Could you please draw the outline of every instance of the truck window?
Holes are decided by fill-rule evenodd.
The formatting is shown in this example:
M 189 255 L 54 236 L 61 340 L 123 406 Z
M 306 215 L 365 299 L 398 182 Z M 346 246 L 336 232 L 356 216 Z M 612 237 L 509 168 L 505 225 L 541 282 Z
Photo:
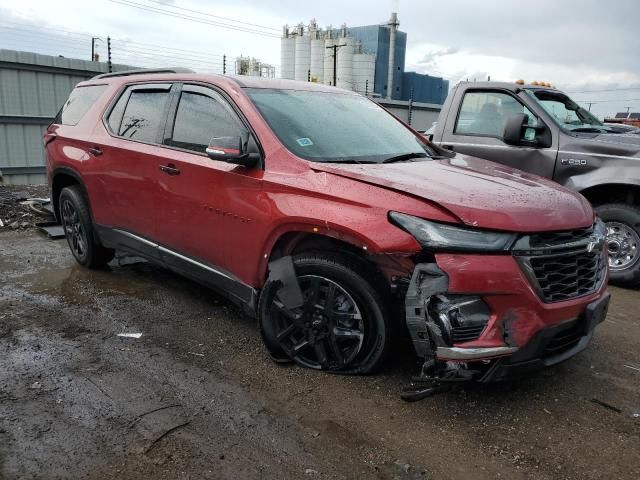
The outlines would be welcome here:
M 77 124 L 90 108 L 106 89 L 107 85 L 92 85 L 94 86 L 77 87 L 72 91 L 68 99 L 58 113 L 53 123 L 73 126 Z
M 462 135 L 488 136 L 502 139 L 505 125 L 510 116 L 519 113 L 526 113 L 529 117 L 529 125 L 534 125 L 537 119 L 528 109 L 512 96 L 502 92 L 467 92 L 464 97 L 456 123 L 454 133 Z

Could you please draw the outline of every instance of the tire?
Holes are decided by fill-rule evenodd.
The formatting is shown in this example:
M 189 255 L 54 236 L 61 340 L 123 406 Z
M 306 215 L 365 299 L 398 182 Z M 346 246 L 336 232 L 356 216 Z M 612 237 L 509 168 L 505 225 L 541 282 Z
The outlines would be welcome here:
M 607 224 L 608 233 L 607 238 L 609 249 L 610 283 L 624 287 L 635 287 L 640 285 L 640 207 L 633 205 L 616 203 L 601 205 L 596 208 L 597 215 Z
M 289 359 L 304 367 L 336 373 L 358 375 L 372 374 L 379 369 L 385 358 L 390 342 L 390 327 L 388 321 L 387 306 L 383 296 L 367 279 L 375 278 L 359 261 L 348 256 L 305 252 L 292 258 L 298 282 L 305 297 L 305 305 L 294 310 L 287 309 L 279 300 L 280 281 L 268 279 L 262 291 L 258 307 L 258 316 L 263 340 L 275 361 Z M 334 308 L 327 309 L 326 304 L 333 304 Z
M 115 250 L 102 247 L 94 230 L 87 201 L 82 189 L 78 184 L 62 189 L 59 199 L 60 218 L 70 250 L 77 262 L 88 268 L 103 268 L 114 256 Z

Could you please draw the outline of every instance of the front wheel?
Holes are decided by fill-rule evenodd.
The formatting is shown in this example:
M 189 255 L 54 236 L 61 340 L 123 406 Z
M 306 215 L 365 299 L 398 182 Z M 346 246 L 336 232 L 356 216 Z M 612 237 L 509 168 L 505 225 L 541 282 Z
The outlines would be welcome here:
M 286 356 L 303 367 L 347 374 L 370 374 L 381 366 L 389 341 L 389 332 L 385 304 L 378 292 L 367 280 L 367 276 L 359 264 L 350 258 L 319 254 L 301 254 L 292 258 L 298 282 L 304 298 L 304 304 L 298 308 L 288 308 L 277 295 L 282 283 L 276 280 L 268 280 L 264 287 L 259 304 L 259 320 L 264 342 L 274 357 Z
M 606 204 L 595 208 L 598 215 L 607 225 L 607 239 L 609 254 L 610 283 L 625 287 L 634 287 L 640 285 L 640 208 L 634 205 L 622 204 Z

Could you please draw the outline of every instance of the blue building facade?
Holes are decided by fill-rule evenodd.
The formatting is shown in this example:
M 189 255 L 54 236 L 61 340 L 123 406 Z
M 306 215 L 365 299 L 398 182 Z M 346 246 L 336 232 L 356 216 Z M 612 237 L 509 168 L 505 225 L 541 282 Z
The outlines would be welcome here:
M 404 72 L 402 80 L 402 92 L 404 100 L 409 100 L 413 95 L 413 101 L 439 104 L 443 104 L 447 97 L 449 86 L 449 81 L 441 78 L 415 72 Z
M 414 72 L 405 72 L 405 63 L 407 36 L 405 32 L 397 31 L 395 49 L 392 100 L 409 100 L 413 89 L 413 102 L 419 102 L 443 104 L 448 92 L 449 82 L 441 78 Z M 371 53 L 376 55 L 374 87 L 373 92 L 383 97 L 387 97 L 388 64 L 390 45 L 390 28 L 384 25 L 371 25 L 347 28 L 348 35 L 361 42 L 364 53 Z M 339 35 L 339 30 L 335 29 L 335 34 Z

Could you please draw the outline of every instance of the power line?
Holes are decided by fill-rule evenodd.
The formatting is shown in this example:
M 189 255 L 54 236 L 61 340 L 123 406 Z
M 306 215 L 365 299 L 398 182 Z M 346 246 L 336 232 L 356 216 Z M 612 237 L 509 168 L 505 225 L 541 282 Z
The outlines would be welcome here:
M 257 27 L 262 29 L 271 30 L 278 32 L 280 31 L 280 29 L 237 20 L 227 17 L 215 15 L 197 10 L 171 5 L 159 0 L 145 0 L 148 2 L 159 4 L 165 7 L 186 11 L 224 20 L 246 25 L 251 26 Z
M 589 93 L 610 92 L 621 91 L 636 90 L 640 90 L 640 87 L 625 87 L 627 88 L 623 88 L 601 89 L 594 90 L 574 91 L 568 91 L 564 93 L 567 93 L 573 94 L 580 93 Z
M 139 9 L 161 14 L 175 18 L 177 18 L 203 24 L 225 28 L 238 31 L 260 35 L 275 38 L 280 38 L 278 34 L 246 28 L 208 20 L 184 14 L 169 11 L 155 7 L 140 4 L 126 0 L 107 0 L 110 2 L 128 6 Z
M 592 101 L 582 100 L 578 100 L 579 103 L 588 103 L 597 104 L 601 103 L 622 102 L 640 102 L 640 98 L 636 98 L 634 99 L 614 99 L 602 100 Z

